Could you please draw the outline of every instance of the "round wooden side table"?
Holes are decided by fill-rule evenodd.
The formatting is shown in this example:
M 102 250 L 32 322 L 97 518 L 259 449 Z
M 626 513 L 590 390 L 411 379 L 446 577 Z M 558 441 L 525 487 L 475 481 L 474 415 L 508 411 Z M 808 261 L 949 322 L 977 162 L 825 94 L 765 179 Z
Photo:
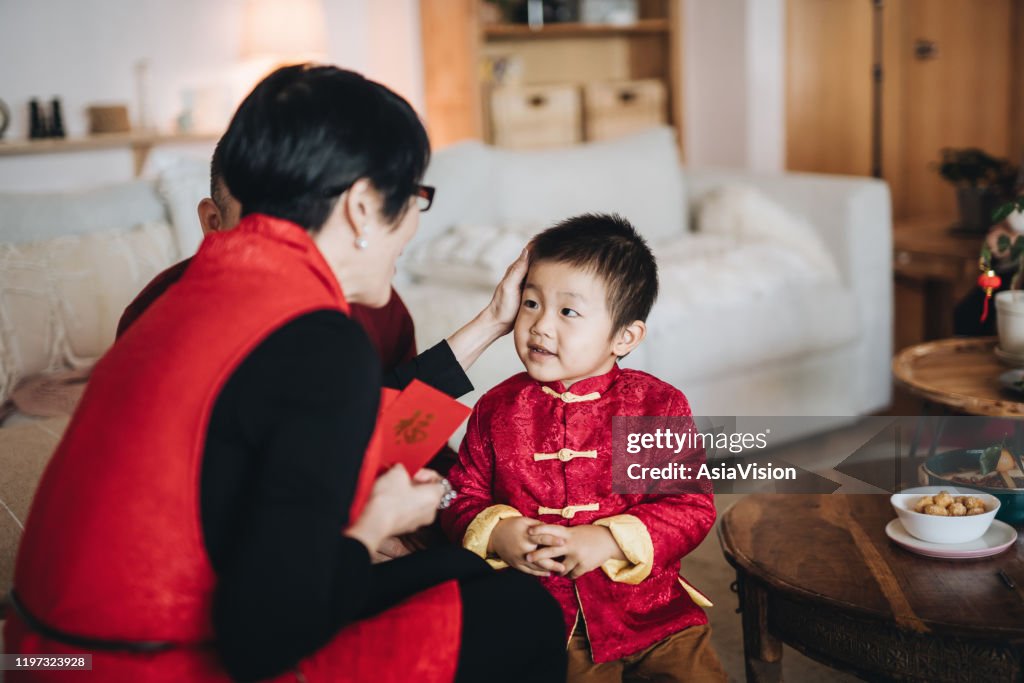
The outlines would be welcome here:
M 953 412 L 994 417 L 1024 417 L 1024 403 L 1005 391 L 998 383 L 998 376 L 1011 368 L 1000 362 L 993 352 L 998 340 L 994 337 L 946 339 L 914 345 L 899 352 L 892 362 L 893 376 L 898 383 L 917 396 Z
M 1024 679 L 1024 536 L 1002 554 L 979 560 L 938 560 L 914 555 L 890 542 L 883 529 L 894 516 L 887 495 L 826 495 L 764 494 L 746 496 L 723 515 L 717 532 L 725 557 L 736 570 L 748 681 L 780 681 L 783 642 L 815 659 L 868 680 L 970 681 L 1019 681 Z

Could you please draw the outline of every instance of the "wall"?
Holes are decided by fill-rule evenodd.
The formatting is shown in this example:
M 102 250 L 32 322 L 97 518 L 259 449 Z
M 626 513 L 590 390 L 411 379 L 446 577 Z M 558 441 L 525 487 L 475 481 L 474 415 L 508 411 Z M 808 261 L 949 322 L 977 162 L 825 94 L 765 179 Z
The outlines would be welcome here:
M 740 167 L 770 172 L 783 170 L 785 157 L 784 76 L 785 0 L 683 0 L 685 144 L 686 164 L 694 166 Z
M 14 115 L 5 139 L 26 139 L 28 132 L 27 101 L 32 97 L 62 97 L 69 136 L 86 133 L 85 105 L 110 102 L 129 104 L 133 117 L 137 114 L 134 64 L 143 58 L 149 62 L 153 119 L 160 128 L 169 130 L 181 108 L 181 92 L 189 87 L 209 94 L 215 118 L 225 123 L 232 109 L 267 65 L 241 62 L 238 57 L 243 0 L 0 0 L 0 95 Z M 391 86 L 419 108 L 423 100 L 417 0 L 323 0 L 328 30 L 327 61 L 358 70 Z M 132 177 L 131 153 L 119 150 L 87 153 L 0 158 L 0 191 L 54 189 L 123 180 Z M 208 154 L 210 145 L 188 146 L 191 153 Z
M 223 119 L 260 73 L 258 64 L 243 65 L 238 58 L 243 0 L 0 0 L 0 95 L 15 115 L 6 139 L 27 137 L 27 101 L 31 97 L 62 97 L 69 134 L 85 133 L 85 106 L 90 103 L 123 102 L 135 109 L 134 63 L 142 58 L 150 61 L 152 112 L 157 123 L 168 129 L 181 109 L 181 90 L 190 88 L 223 93 Z M 687 164 L 698 166 L 736 166 L 776 172 L 784 165 L 784 0 L 677 0 L 684 3 L 684 96 Z M 328 28 L 328 61 L 361 71 L 391 86 L 422 111 L 423 87 L 418 0 L 323 0 Z M 60 189 L 130 179 L 133 163 L 127 150 L 0 159 L 0 191 Z M 211 146 L 198 144 L 183 151 L 207 156 Z

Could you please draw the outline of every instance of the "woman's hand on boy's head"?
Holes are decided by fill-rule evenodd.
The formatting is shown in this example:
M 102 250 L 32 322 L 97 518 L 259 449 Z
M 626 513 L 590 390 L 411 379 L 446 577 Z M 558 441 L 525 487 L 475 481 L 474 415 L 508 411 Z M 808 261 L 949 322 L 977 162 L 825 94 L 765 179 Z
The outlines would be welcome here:
M 510 331 L 520 308 L 522 284 L 527 274 L 529 265 L 529 252 L 524 248 L 517 259 L 509 265 L 504 276 L 496 287 L 487 311 L 493 318 L 496 324 L 500 324 L 503 330 L 502 334 Z
M 548 576 L 552 573 L 561 574 L 565 567 L 559 562 L 549 558 L 543 563 L 532 562 L 526 559 L 527 554 L 537 549 L 537 544 L 530 539 L 527 532 L 530 527 L 542 524 L 539 520 L 523 517 L 512 517 L 500 521 L 493 530 L 490 537 L 488 550 L 496 555 L 510 566 L 526 573 L 537 576 Z
M 564 570 L 558 573 L 571 579 L 575 579 L 601 566 L 609 559 L 625 559 L 620 548 L 609 530 L 605 527 L 590 525 L 581 525 L 572 527 L 544 524 L 532 526 L 528 534 L 531 541 L 538 543 L 541 547 L 527 554 L 526 560 L 541 566 L 552 558 L 560 557 Z M 562 541 L 557 545 L 543 541 Z

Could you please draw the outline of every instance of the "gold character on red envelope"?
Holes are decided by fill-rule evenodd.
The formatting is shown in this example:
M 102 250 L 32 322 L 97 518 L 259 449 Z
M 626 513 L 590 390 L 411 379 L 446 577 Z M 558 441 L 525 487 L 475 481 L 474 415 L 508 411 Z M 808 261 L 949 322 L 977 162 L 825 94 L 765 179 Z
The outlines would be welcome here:
M 396 442 L 403 441 L 408 444 L 413 444 L 423 441 L 428 435 L 427 430 L 434 417 L 433 413 L 428 413 L 420 420 L 421 410 L 416 410 L 410 418 L 400 421 L 395 425 Z

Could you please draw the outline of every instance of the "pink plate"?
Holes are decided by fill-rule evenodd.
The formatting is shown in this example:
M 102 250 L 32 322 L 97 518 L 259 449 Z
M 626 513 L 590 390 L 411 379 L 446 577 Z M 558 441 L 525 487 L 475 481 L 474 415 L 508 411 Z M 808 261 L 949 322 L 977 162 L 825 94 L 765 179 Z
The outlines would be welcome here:
M 981 538 L 966 543 L 950 544 L 942 544 L 923 541 L 909 534 L 898 519 L 892 519 L 885 528 L 886 535 L 896 544 L 911 552 L 925 556 L 944 559 L 973 559 L 991 556 L 1002 552 L 1013 545 L 1017 539 L 1017 531 L 1011 526 L 999 520 L 994 520 L 989 528 Z

